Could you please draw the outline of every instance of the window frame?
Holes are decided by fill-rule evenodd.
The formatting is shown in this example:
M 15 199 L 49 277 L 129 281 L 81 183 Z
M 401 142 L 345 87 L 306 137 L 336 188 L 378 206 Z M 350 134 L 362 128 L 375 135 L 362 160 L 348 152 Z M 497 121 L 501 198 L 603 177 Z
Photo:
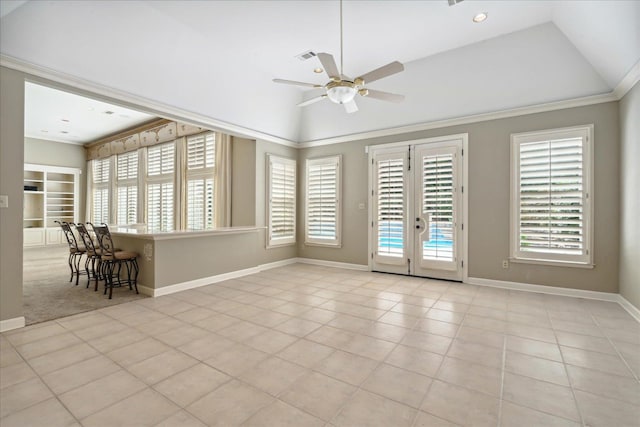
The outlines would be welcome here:
M 342 184 L 342 154 L 316 158 L 306 159 L 305 164 L 305 180 L 304 184 L 305 196 L 305 208 L 304 213 L 305 227 L 305 245 L 312 246 L 321 246 L 338 248 L 342 247 Z M 311 168 L 317 165 L 330 165 L 335 163 L 335 193 L 336 197 L 334 206 L 335 212 L 335 238 L 331 239 L 312 237 L 309 226 L 310 222 L 310 176 Z
M 216 228 L 215 217 L 216 204 L 215 197 L 216 165 L 216 150 L 217 136 L 215 132 L 211 131 L 204 132 L 188 136 L 184 138 L 184 161 L 182 165 L 184 180 L 184 189 L 183 187 L 184 200 L 180 203 L 183 210 L 183 229 L 190 231 L 197 231 L 208 230 Z M 189 207 L 189 183 L 192 181 L 203 181 L 205 194 L 203 202 L 204 211 L 202 220 L 205 228 L 189 228 L 189 218 L 190 214 Z M 204 143 L 205 147 L 204 156 L 204 162 L 202 167 L 189 169 L 189 143 L 191 138 L 204 137 Z M 207 201 L 206 192 L 208 180 L 211 180 L 212 190 L 212 220 L 211 227 L 207 227 L 207 218 L 206 211 Z M 207 166 L 207 154 L 209 150 L 206 149 L 207 137 L 208 134 L 213 135 L 212 160 L 211 166 Z
M 113 177 L 115 182 L 113 193 L 114 207 L 114 223 L 118 225 L 131 225 L 129 224 L 121 224 L 119 220 L 120 198 L 119 189 L 123 187 L 126 188 L 135 187 L 136 191 L 136 216 L 134 224 L 140 221 L 141 204 L 140 189 L 140 180 L 143 163 L 141 160 L 140 150 L 136 150 L 115 155 L 114 165 L 115 165 Z M 136 176 L 132 178 L 119 179 L 119 161 L 121 156 L 130 156 L 136 158 Z
M 176 181 L 179 174 L 178 167 L 180 159 L 179 156 L 179 140 L 174 140 L 151 146 L 145 148 L 144 157 L 144 199 L 145 203 L 144 214 L 145 225 L 150 228 L 149 213 L 149 186 L 158 184 L 160 185 L 172 183 L 172 222 L 171 229 L 154 229 L 149 231 L 154 233 L 181 230 L 178 219 L 180 216 L 180 191 Z M 167 145 L 173 145 L 173 169 L 171 173 L 162 173 L 162 166 L 160 169 L 160 173 L 155 175 L 149 175 L 149 150 L 160 150 Z M 161 194 L 164 193 L 161 189 Z
M 538 131 L 511 134 L 510 189 L 510 262 L 588 268 L 593 268 L 593 254 L 594 198 L 593 189 L 594 163 L 593 158 L 594 136 L 594 125 L 586 125 Z M 579 255 L 563 254 L 557 254 L 541 251 L 522 251 L 520 245 L 520 148 L 521 144 L 528 143 L 550 141 L 578 137 L 582 139 L 582 188 L 583 224 L 581 230 L 583 234 L 583 253 Z
M 112 202 L 113 198 L 113 188 L 114 164 L 113 156 L 101 159 L 96 159 L 92 160 L 90 174 L 91 172 L 91 212 L 90 219 L 92 223 L 99 224 L 104 223 L 109 224 L 113 214 L 112 210 L 114 205 Z M 106 192 L 106 205 L 107 203 L 106 211 L 107 219 L 103 218 L 100 220 L 96 220 L 95 197 L 97 191 Z M 106 164 L 107 172 L 107 180 L 104 182 L 96 182 L 95 177 L 95 172 L 96 164 L 104 162 Z
M 267 220 L 266 247 L 269 248 L 287 246 L 296 244 L 297 225 L 297 160 L 272 154 L 266 154 L 266 169 L 267 173 L 266 180 L 266 206 Z M 273 181 L 272 176 L 272 164 L 279 163 L 285 166 L 293 166 L 294 170 L 293 185 L 294 204 L 293 211 L 293 231 L 291 236 L 272 238 L 272 219 L 273 215 L 272 202 L 272 185 Z

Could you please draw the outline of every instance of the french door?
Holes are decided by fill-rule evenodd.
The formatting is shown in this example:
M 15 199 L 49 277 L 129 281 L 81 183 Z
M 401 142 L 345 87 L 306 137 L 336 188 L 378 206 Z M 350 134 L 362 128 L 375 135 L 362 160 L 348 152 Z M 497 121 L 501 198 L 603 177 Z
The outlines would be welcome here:
M 463 211 L 463 138 L 413 144 L 394 145 L 390 147 L 371 147 L 370 155 L 371 159 L 370 199 L 371 213 L 371 269 L 377 271 L 462 281 L 463 275 Z

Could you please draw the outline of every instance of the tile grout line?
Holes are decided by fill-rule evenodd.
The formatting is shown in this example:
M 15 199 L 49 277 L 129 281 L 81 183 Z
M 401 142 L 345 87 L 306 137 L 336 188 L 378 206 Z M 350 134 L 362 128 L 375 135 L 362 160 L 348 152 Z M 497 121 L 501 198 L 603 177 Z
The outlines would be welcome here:
M 508 334 L 505 333 L 503 337 L 502 359 L 501 370 L 501 381 L 499 402 L 497 427 L 499 427 L 502 423 L 502 419 L 504 396 L 504 387 L 506 364 L 506 358 L 507 344 Z
M 580 422 L 583 427 L 589 427 L 586 423 L 576 396 L 575 391 L 573 386 L 573 382 L 570 377 L 562 348 L 558 341 L 556 330 L 553 326 L 549 313 L 548 309 L 545 308 L 547 315 L 549 321 L 559 350 L 562 361 L 562 363 L 569 387 L 573 398 L 574 404 L 580 418 Z
M 617 346 L 609 336 L 607 333 L 604 333 L 606 339 L 613 348 L 617 356 L 622 360 L 624 364 L 631 373 L 636 381 L 640 382 L 640 376 L 633 370 L 629 364 L 626 359 L 619 350 Z M 602 330 L 602 328 L 599 323 L 597 317 L 590 313 L 596 325 Z M 602 371 L 597 371 L 600 372 Z
M 466 318 L 469 308 L 468 306 L 467 309 L 464 313 L 463 317 L 459 324 L 455 334 L 448 346 L 446 352 L 442 356 L 442 360 L 433 375 L 432 380 L 423 396 L 419 406 L 419 408 L 422 408 L 432 387 L 434 382 L 439 379 L 436 378 L 440 372 L 445 361 L 447 356 L 446 356 L 458 336 Z M 416 423 L 418 418 L 419 412 L 417 412 L 412 422 L 412 426 L 416 427 Z M 442 418 L 437 415 L 426 412 L 438 418 Z M 442 298 L 438 298 L 434 304 L 435 305 Z M 454 422 L 447 419 L 444 419 L 449 422 L 454 423 Z M 447 290 L 449 289 L 451 285 L 447 286 Z

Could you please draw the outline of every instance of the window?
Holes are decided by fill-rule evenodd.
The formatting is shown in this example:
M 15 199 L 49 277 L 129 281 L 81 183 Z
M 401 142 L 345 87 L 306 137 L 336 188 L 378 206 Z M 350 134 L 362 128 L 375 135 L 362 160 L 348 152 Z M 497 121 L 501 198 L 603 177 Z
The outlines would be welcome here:
M 174 182 L 175 160 L 175 143 L 171 142 L 149 147 L 147 149 L 146 206 L 146 221 L 149 232 L 166 231 L 173 231 L 175 226 L 174 221 Z
M 93 185 L 92 192 L 92 210 L 91 221 L 95 224 L 109 223 L 109 193 L 110 171 L 110 158 L 105 159 L 92 160 L 92 174 Z
M 137 215 L 138 209 L 137 205 L 138 175 L 138 151 L 117 155 L 116 162 L 116 223 L 122 225 L 138 223 Z
M 576 265 L 592 265 L 592 189 L 592 126 L 581 127 L 512 135 L 512 176 L 511 255 L 514 260 L 534 262 L 572 263 Z
M 309 244 L 320 245 L 340 246 L 341 242 L 340 174 L 341 164 L 341 155 L 323 158 L 306 160 L 306 213 L 305 243 Z
M 215 132 L 208 132 L 202 134 L 194 135 L 187 138 L 186 147 L 186 228 L 190 230 L 201 230 L 214 228 L 214 191 L 215 161 Z
M 296 237 L 296 161 L 271 155 L 268 155 L 268 193 L 267 197 L 268 203 L 268 239 L 267 246 L 269 247 L 295 243 Z

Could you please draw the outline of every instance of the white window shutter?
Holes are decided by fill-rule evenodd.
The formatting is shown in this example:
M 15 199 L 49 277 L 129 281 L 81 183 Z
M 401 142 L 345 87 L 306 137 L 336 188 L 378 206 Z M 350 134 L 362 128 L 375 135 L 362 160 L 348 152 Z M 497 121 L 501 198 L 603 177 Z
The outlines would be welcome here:
M 589 195 L 590 191 L 589 128 L 580 128 L 574 131 L 549 132 L 539 136 L 515 135 L 513 139 L 514 149 L 514 168 L 516 172 L 513 195 L 516 201 L 512 208 L 515 219 L 512 223 L 513 254 L 514 258 L 582 263 L 591 263 L 590 244 L 590 231 L 591 215 Z
M 96 159 L 92 161 L 93 168 L 92 172 L 93 176 L 92 207 L 91 221 L 95 224 L 109 223 L 109 194 L 110 170 L 111 161 L 108 157 L 104 159 Z
M 147 226 L 150 232 L 165 231 L 173 231 L 175 222 L 174 215 L 174 189 L 175 155 L 175 142 L 172 142 L 147 148 L 147 203 L 146 207 L 147 215 Z
M 216 141 L 214 132 L 208 132 L 190 136 L 186 140 L 186 182 L 186 227 L 190 230 L 200 230 L 211 229 L 215 227 L 214 191 L 215 163 L 215 145 Z
M 326 158 L 307 160 L 306 201 L 306 227 L 305 239 L 306 243 L 311 244 L 340 246 L 340 174 L 340 167 L 341 159 L 339 155 Z
M 405 222 L 404 213 L 405 198 L 404 179 L 405 162 L 403 157 L 383 158 L 377 161 L 376 187 L 377 205 L 376 219 L 378 240 L 376 250 L 378 256 L 400 258 L 404 256 L 404 226 Z
M 117 224 L 123 225 L 137 223 L 137 204 L 138 186 L 137 182 L 138 174 L 138 151 L 117 155 L 116 162 L 116 218 Z
M 274 246 L 295 243 L 296 223 L 296 161 L 291 159 L 282 158 L 272 155 L 268 155 L 269 175 L 268 179 L 269 185 L 269 221 L 268 246 Z
M 200 134 L 187 137 L 187 169 L 190 170 L 208 168 L 214 167 L 215 161 L 215 132 L 208 132 L 206 133 Z

